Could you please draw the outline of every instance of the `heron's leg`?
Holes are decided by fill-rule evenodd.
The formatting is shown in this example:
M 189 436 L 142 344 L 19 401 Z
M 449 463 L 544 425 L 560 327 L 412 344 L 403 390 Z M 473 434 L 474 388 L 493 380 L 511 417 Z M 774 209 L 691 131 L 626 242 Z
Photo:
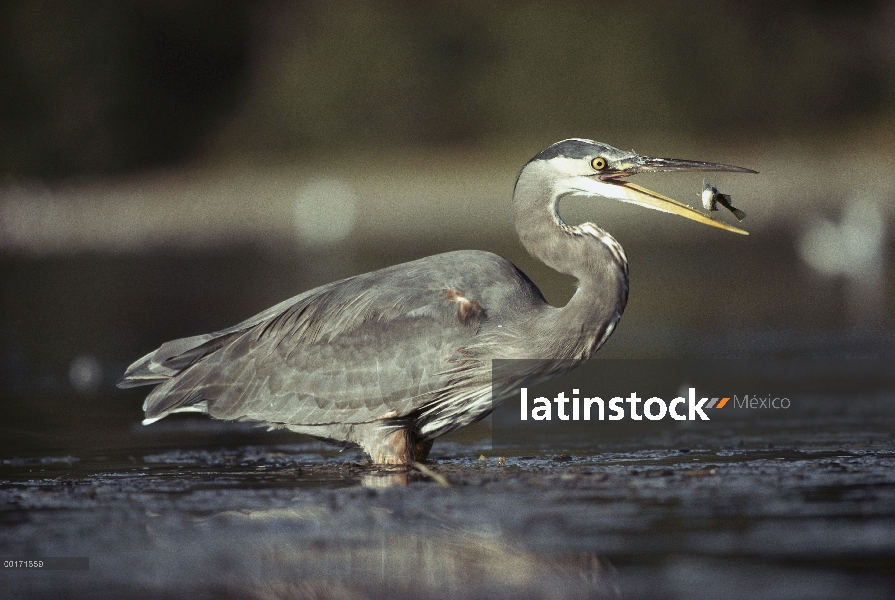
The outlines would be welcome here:
M 415 460 L 418 462 L 423 462 L 426 460 L 434 442 L 434 438 L 429 440 L 417 440 L 415 444 Z
M 412 433 L 407 428 L 398 428 L 363 444 L 364 450 L 369 453 L 374 464 L 407 466 L 415 459 L 414 452 L 415 446 Z
M 381 464 L 406 466 L 415 461 L 425 461 L 432 446 L 433 440 L 420 440 L 409 428 L 398 428 L 363 444 L 364 450 L 369 453 L 374 464 Z

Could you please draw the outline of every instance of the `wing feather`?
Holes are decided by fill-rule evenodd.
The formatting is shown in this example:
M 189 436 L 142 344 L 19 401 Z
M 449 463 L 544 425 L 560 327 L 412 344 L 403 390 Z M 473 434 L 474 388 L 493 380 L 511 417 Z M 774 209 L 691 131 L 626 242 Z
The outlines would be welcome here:
M 191 405 L 205 405 L 210 416 L 226 419 L 245 419 L 283 425 L 316 425 L 372 422 L 394 412 L 397 419 L 423 414 L 434 415 L 434 407 L 450 396 L 459 402 L 451 413 L 457 416 L 464 405 L 481 404 L 490 391 L 490 360 L 476 360 L 472 348 L 481 343 L 480 326 L 501 306 L 517 302 L 519 288 L 534 287 L 509 261 L 488 253 L 464 251 L 439 255 L 336 282 L 299 295 L 231 328 L 211 334 L 172 341 L 130 366 L 121 387 L 157 383 L 145 404 L 147 420 L 155 420 L 175 411 L 188 410 Z M 450 290 L 458 290 L 484 307 L 474 324 L 458 318 L 457 306 L 451 299 Z M 534 302 L 543 302 L 535 287 Z

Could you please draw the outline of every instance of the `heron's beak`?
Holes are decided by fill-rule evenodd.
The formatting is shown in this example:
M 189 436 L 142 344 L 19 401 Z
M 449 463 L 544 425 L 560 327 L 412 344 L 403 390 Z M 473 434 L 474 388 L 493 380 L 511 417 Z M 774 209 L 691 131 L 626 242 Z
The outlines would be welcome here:
M 682 171 L 702 171 L 723 172 L 758 173 L 751 169 L 726 164 L 687 160 L 668 158 L 649 157 L 637 155 L 633 162 L 631 173 Z
M 610 182 L 622 188 L 622 192 L 626 197 L 621 200 L 657 210 L 678 215 L 708 225 L 743 235 L 748 235 L 747 231 L 714 219 L 706 214 L 687 205 L 653 191 L 629 182 L 617 180 Z
M 746 231 L 712 218 L 708 215 L 687 205 L 648 189 L 620 179 L 627 176 L 647 172 L 690 171 L 757 173 L 757 171 L 737 166 L 715 163 L 676 159 L 647 157 L 638 155 L 631 161 L 630 168 L 626 165 L 624 171 L 600 177 L 601 181 L 621 188 L 615 197 L 621 200 L 657 210 L 674 214 L 708 225 L 743 235 L 749 235 Z

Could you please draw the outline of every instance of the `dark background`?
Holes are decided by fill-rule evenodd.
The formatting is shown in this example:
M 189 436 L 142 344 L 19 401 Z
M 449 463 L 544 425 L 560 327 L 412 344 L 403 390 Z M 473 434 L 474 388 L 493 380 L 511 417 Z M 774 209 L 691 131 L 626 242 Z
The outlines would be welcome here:
M 225 155 L 247 160 L 301 161 L 323 153 L 363 160 L 386 147 L 442 148 L 530 140 L 532 149 L 519 142 L 520 157 L 562 137 L 598 135 L 625 145 L 673 136 L 767 149 L 768 139 L 790 141 L 794 146 L 818 138 L 827 143 L 858 128 L 874 129 L 890 121 L 895 107 L 895 10 L 891 2 L 710 2 L 695 0 L 676 3 L 525 2 L 484 5 L 472 2 L 188 2 L 2 2 L 1 11 L 0 169 L 7 178 L 53 180 L 126 173 Z

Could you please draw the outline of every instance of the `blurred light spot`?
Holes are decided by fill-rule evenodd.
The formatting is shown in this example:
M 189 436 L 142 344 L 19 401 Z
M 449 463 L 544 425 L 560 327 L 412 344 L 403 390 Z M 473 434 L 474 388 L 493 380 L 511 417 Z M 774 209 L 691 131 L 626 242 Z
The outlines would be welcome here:
M 885 300 L 885 270 L 887 235 L 885 217 L 878 202 L 856 198 L 846 203 L 840 223 L 835 223 L 823 218 L 817 218 L 799 240 L 798 249 L 803 260 L 816 271 L 827 277 L 842 276 L 847 282 L 845 291 L 849 319 L 853 325 L 869 325 L 879 321 L 883 315 Z
M 85 354 L 77 357 L 71 362 L 69 370 L 69 379 L 71 384 L 79 393 L 86 394 L 91 394 L 97 392 L 102 384 L 103 374 L 102 366 L 99 360 L 94 356 Z
M 881 267 L 886 239 L 884 216 L 876 203 L 859 200 L 852 200 L 846 204 L 841 222 L 837 224 L 819 217 L 800 239 L 799 250 L 804 261 L 820 273 L 828 276 L 843 275 L 847 277 L 861 277 Z
M 297 235 L 301 242 L 315 246 L 333 245 L 346 239 L 353 231 L 356 219 L 356 195 L 350 184 L 338 179 L 321 179 L 310 183 L 300 190 L 295 202 L 294 218 Z

